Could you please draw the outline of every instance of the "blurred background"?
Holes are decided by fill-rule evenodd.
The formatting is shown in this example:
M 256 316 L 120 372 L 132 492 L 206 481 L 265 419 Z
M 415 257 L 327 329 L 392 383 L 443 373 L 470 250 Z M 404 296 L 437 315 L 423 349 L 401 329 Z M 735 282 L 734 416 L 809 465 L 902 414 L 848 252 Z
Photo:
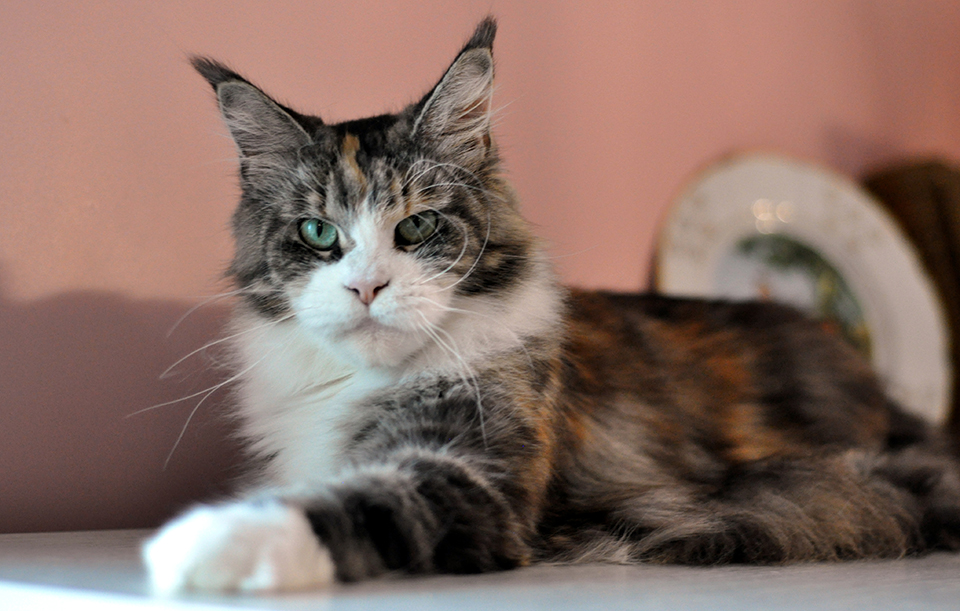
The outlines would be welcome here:
M 632 290 L 646 287 L 659 223 L 670 203 L 700 168 L 733 151 L 768 150 L 813 161 L 857 177 L 910 158 L 960 160 L 960 4 L 952 0 L 832 0 L 814 1 L 710 0 L 550 2 L 491 0 L 374 2 L 369 0 L 152 2 L 42 1 L 0 3 L 0 500 L 0 532 L 152 526 L 192 501 L 224 494 L 237 474 L 238 452 L 222 413 L 230 394 L 221 390 L 195 409 L 201 397 L 141 411 L 213 387 L 225 378 L 215 361 L 198 354 L 161 379 L 164 369 L 217 336 L 230 302 L 216 299 L 177 323 L 190 308 L 229 288 L 219 278 L 232 250 L 227 223 L 238 194 L 234 148 L 219 120 L 211 90 L 185 61 L 191 53 L 210 55 L 233 66 L 280 100 L 332 122 L 398 109 L 430 89 L 483 15 L 497 15 L 497 136 L 525 212 L 549 243 L 564 281 L 580 286 Z

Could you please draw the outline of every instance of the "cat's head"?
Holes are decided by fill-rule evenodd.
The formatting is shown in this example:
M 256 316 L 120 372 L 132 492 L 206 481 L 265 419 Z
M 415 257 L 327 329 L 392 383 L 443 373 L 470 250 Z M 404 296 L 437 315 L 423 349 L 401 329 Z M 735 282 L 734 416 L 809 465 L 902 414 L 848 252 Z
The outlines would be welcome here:
M 315 334 L 319 341 L 334 343 L 364 363 L 395 366 L 431 342 L 444 341 L 442 323 L 450 313 L 469 306 L 472 300 L 496 300 L 516 290 L 532 272 L 533 240 L 518 213 L 512 193 L 501 178 L 497 150 L 491 135 L 494 20 L 484 20 L 434 88 L 417 102 L 398 113 L 328 125 L 318 117 L 304 115 L 278 103 L 246 79 L 215 61 L 197 57 L 193 65 L 215 88 L 223 118 L 239 150 L 242 198 L 233 220 L 237 251 L 229 272 L 243 292 L 244 307 L 269 320 L 292 319 Z

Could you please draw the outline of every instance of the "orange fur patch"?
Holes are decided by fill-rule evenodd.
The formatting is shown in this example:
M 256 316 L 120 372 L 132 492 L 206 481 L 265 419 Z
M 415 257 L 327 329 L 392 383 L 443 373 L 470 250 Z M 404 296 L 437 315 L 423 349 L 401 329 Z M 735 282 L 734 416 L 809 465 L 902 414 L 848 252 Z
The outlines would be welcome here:
M 740 403 L 724 406 L 721 422 L 721 435 L 726 438 L 730 445 L 729 449 L 724 452 L 725 457 L 732 462 L 739 463 L 768 458 L 772 456 L 789 454 L 792 444 L 777 430 L 762 422 L 760 409 L 756 405 Z
M 344 136 L 341 148 L 341 153 L 342 159 L 346 167 L 347 167 L 362 190 L 366 190 L 367 181 L 356 159 L 356 154 L 360 148 L 359 140 L 356 135 L 348 133 Z

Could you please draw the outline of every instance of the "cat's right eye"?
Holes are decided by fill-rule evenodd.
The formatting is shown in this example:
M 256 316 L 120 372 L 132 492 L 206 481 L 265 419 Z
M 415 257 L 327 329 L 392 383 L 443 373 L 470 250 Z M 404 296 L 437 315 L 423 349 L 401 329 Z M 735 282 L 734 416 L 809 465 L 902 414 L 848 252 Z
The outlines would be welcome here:
M 299 228 L 299 234 L 304 243 L 313 248 L 320 250 L 330 250 L 338 243 L 338 231 L 335 225 L 312 217 L 301 222 Z

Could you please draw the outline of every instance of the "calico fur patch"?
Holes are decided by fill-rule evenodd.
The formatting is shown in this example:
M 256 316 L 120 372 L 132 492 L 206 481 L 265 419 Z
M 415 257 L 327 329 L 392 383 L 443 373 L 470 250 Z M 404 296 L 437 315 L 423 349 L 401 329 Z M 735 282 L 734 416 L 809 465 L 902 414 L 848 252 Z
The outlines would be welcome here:
M 237 412 L 252 453 L 263 464 L 257 489 L 236 502 L 198 508 L 165 526 L 145 548 L 145 558 L 157 591 L 288 589 L 369 578 L 388 573 L 483 572 L 547 561 L 762 563 L 900 556 L 960 546 L 960 477 L 940 432 L 894 405 L 857 353 L 790 308 L 767 303 L 735 303 L 571 290 L 561 286 L 503 177 L 500 156 L 491 132 L 494 20 L 485 19 L 431 92 L 398 113 L 330 125 L 280 104 L 240 75 L 212 59 L 195 59 L 194 66 L 212 85 L 240 156 L 241 200 L 232 221 L 237 251 L 228 272 L 241 294 L 232 330 L 239 387 Z

